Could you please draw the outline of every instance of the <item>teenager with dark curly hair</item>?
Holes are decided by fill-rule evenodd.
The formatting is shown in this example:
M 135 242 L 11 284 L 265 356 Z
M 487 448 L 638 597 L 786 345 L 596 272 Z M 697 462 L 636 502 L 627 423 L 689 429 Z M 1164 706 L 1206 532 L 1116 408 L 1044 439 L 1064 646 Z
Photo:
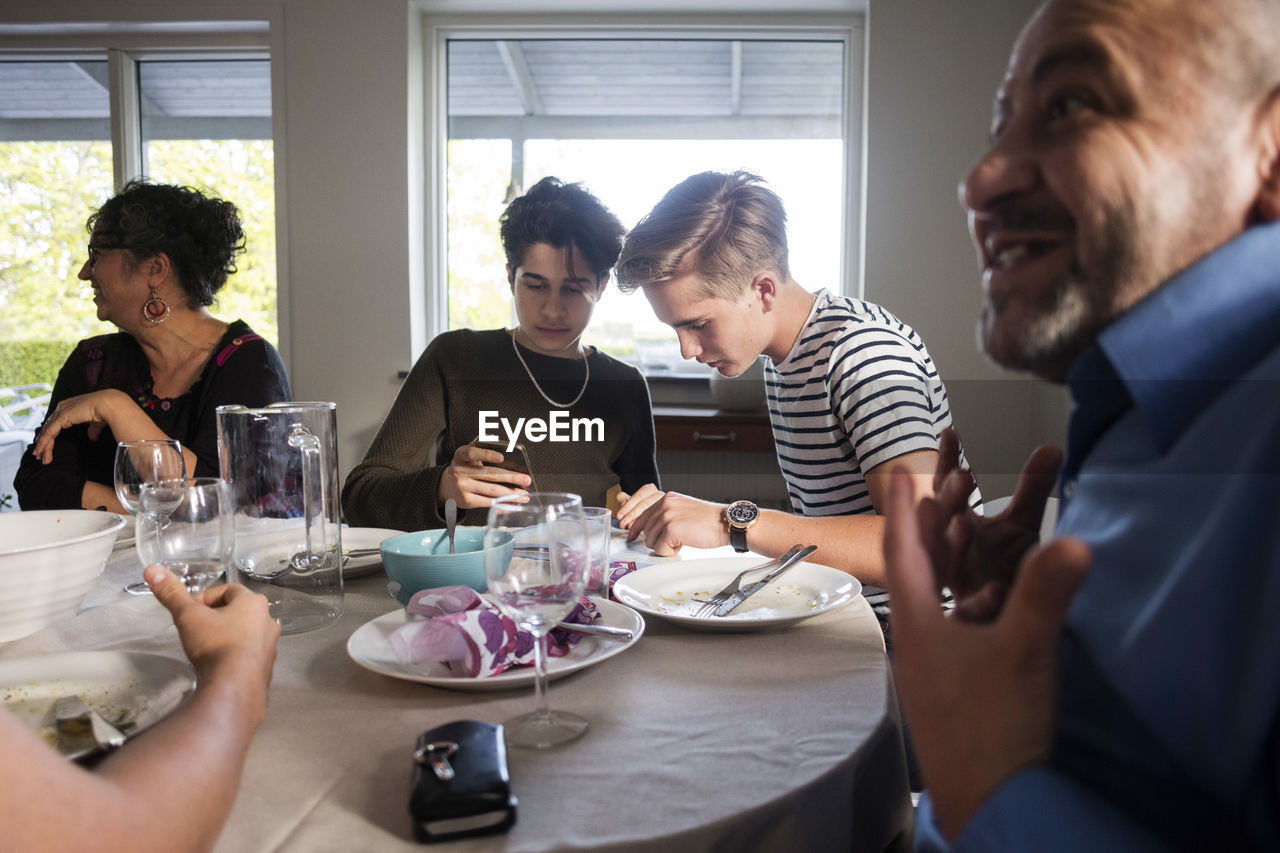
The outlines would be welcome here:
M 633 491 L 658 479 L 650 397 L 643 376 L 634 368 L 580 342 L 621 249 L 624 227 L 597 198 L 580 186 L 548 176 L 510 204 L 499 221 L 517 322 L 512 329 L 449 331 L 435 338 L 415 365 L 363 461 L 348 475 L 343 492 L 344 517 L 352 524 L 413 530 L 443 527 L 442 506 L 452 497 L 462 511 L 461 523 L 483 525 L 491 499 L 532 488 L 530 476 L 497 466 L 507 454 L 469 444 L 484 433 L 510 443 L 497 419 L 562 425 L 566 441 L 557 441 L 554 429 L 528 431 L 523 441 L 539 490 L 580 493 L 586 505 L 605 506 L 611 490 Z
M 50 410 L 16 476 L 15 486 L 22 509 L 103 508 L 124 512 L 114 492 L 114 459 L 117 441 L 173 438 L 182 443 L 188 475 L 217 476 L 216 406 L 227 404 L 258 406 L 290 399 L 289 383 L 278 352 L 242 321 L 224 322 L 206 311 L 230 274 L 236 271 L 235 259 L 246 243 L 236 205 L 184 187 L 133 181 L 89 218 L 88 258 L 77 276 L 91 285 L 98 319 L 114 324 L 120 331 L 79 341 L 59 373 L 51 399 Z

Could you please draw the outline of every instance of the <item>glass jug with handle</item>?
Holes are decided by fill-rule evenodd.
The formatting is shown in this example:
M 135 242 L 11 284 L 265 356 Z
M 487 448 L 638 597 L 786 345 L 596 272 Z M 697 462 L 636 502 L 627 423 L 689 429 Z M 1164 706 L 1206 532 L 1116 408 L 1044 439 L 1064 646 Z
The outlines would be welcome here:
M 221 474 L 231 488 L 235 510 L 236 544 L 232 561 L 232 579 L 267 597 L 272 615 L 286 634 L 316 629 L 336 620 L 343 608 L 342 558 L 335 403 L 327 402 L 277 403 L 258 409 L 236 406 L 218 406 L 217 417 Z

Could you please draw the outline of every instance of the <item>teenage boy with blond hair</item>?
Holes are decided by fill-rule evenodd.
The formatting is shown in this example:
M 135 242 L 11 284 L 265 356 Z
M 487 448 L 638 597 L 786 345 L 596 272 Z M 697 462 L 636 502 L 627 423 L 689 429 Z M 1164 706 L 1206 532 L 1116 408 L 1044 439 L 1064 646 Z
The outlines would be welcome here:
M 674 187 L 628 236 L 615 271 L 622 291 L 643 290 L 659 319 L 676 330 L 683 358 L 699 360 L 726 376 L 738 376 L 764 354 L 768 403 L 780 468 L 786 481 L 794 513 L 760 509 L 746 499 L 725 506 L 646 486 L 630 497 L 618 512 L 621 525 L 659 554 L 670 555 L 683 546 L 712 547 L 727 545 L 774 557 L 800 541 L 820 546 L 813 560 L 848 571 L 867 584 L 883 586 L 882 521 L 878 513 L 886 503 L 890 463 L 912 474 L 921 493 L 930 493 L 940 432 L 952 422 L 946 390 L 922 340 L 910 327 L 878 305 L 829 292 L 806 290 L 789 275 L 785 212 L 780 198 L 751 173 L 740 172 L 695 174 Z

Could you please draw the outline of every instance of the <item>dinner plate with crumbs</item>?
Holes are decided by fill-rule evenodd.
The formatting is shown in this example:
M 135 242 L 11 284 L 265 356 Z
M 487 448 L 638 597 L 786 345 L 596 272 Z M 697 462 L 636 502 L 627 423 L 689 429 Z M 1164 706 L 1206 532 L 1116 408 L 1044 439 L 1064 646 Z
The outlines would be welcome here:
M 55 721 L 54 706 L 60 698 L 76 696 L 130 738 L 167 717 L 182 703 L 195 687 L 195 672 L 187 662 L 164 656 L 139 652 L 90 651 L 0 660 L 0 701 L 44 740 L 72 759 L 89 752 L 80 743 L 80 750 L 63 748 Z
M 343 573 L 344 579 L 366 576 L 377 572 L 381 565 L 380 543 L 384 540 L 404 533 L 404 530 L 364 527 L 344 527 L 341 532 L 342 549 L 344 554 Z M 353 556 L 349 556 L 353 552 L 360 552 Z
M 862 585 L 852 576 L 821 564 L 800 562 L 780 577 L 751 596 L 726 616 L 695 616 L 694 612 L 708 599 L 728 584 L 744 569 L 763 562 L 759 556 L 674 561 L 642 567 L 614 583 L 613 594 L 618 600 L 641 612 L 692 629 L 708 631 L 749 631 L 782 628 L 847 605 L 859 595 Z M 745 577 L 742 585 L 761 579 L 767 571 Z
M 533 666 L 516 667 L 491 676 L 475 678 L 453 676 L 444 663 L 405 664 L 398 659 L 389 640 L 391 634 L 408 620 L 407 610 L 401 608 L 371 620 L 352 633 L 347 644 L 348 655 L 357 664 L 371 671 L 391 677 L 459 691 L 482 692 L 531 687 L 534 677 Z M 592 598 L 602 617 L 593 624 L 632 630 L 633 636 L 628 640 L 616 640 L 584 635 L 566 656 L 547 659 L 548 680 L 555 680 L 604 661 L 631 647 L 642 636 L 645 625 L 643 617 L 630 608 L 613 602 Z

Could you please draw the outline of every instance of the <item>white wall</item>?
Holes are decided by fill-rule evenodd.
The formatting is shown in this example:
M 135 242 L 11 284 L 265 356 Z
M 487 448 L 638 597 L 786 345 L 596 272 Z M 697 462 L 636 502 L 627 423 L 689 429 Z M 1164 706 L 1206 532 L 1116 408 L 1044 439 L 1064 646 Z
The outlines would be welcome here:
M 409 197 L 409 12 L 404 0 L 286 0 L 283 26 L 285 87 L 287 225 L 289 242 L 289 367 L 295 398 L 337 401 L 342 475 L 359 461 L 399 388 L 396 372 L 411 367 L 411 306 L 422 302 L 411 294 L 410 241 L 421 237 L 411 233 Z
M 423 225 L 413 198 L 422 191 L 410 100 L 420 97 L 415 66 L 416 13 L 410 0 L 254 0 L 214 5 L 204 0 L 47 0 L 0 7 L 0 23 L 197 19 L 269 19 L 273 25 L 273 58 L 281 78 L 276 115 L 282 290 L 287 332 L 281 344 L 297 398 L 337 401 L 343 473 L 358 461 L 400 386 L 394 375 L 412 362 L 411 321 L 422 309 L 410 275 Z M 1002 378 L 982 362 L 971 341 L 978 278 L 955 193 L 956 182 L 980 151 L 985 139 L 992 93 L 1017 30 L 1034 5 L 1033 0 L 988 0 L 980 4 L 938 0 L 870 0 L 868 63 L 867 295 L 902 315 L 923 334 L 950 387 L 957 420 L 979 473 L 995 475 L 989 494 L 1008 490 L 1003 485 L 1044 429 L 1058 423 L 1056 395 L 1043 398 L 1026 383 Z M 857 8 L 857 0 L 824 0 L 813 8 Z
M 986 496 L 1010 493 L 1018 470 L 1033 446 L 1046 441 L 1060 441 L 1066 398 L 1061 390 L 990 367 L 975 346 L 975 325 L 980 284 L 977 265 L 957 193 L 957 184 L 985 149 L 995 89 L 1001 81 L 1012 42 L 1040 0 L 985 0 L 981 3 L 958 3 L 953 0 L 871 0 L 869 14 L 865 293 L 868 299 L 885 305 L 920 332 L 947 383 L 954 419 Z

